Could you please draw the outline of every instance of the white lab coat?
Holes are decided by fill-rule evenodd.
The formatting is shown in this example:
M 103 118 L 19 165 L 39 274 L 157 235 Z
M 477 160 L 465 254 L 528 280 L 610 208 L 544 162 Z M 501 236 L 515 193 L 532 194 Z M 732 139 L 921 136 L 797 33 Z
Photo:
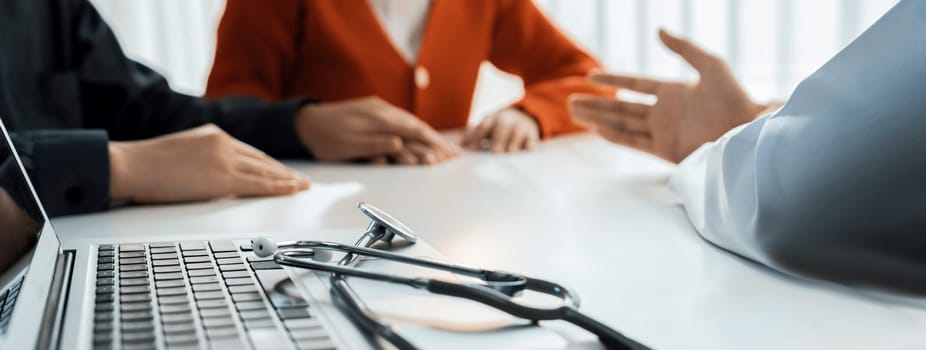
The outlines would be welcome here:
M 669 184 L 678 193 L 693 225 L 704 238 L 725 249 L 786 272 L 845 283 L 926 292 L 926 116 L 926 0 L 903 0 L 857 39 L 799 85 L 780 110 L 731 131 L 717 141 L 704 145 L 682 162 Z

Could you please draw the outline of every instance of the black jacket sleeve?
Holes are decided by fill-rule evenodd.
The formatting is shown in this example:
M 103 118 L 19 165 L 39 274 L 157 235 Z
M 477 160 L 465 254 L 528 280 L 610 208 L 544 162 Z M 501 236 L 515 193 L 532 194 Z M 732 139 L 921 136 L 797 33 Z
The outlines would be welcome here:
M 109 205 L 110 176 L 108 142 L 147 139 L 213 122 L 236 138 L 252 145 L 275 157 L 296 158 L 311 157 L 294 132 L 294 117 L 301 106 L 312 101 L 301 99 L 272 103 L 245 97 L 233 97 L 215 102 L 172 91 L 163 76 L 126 57 L 112 31 L 87 0 L 55 0 L 17 3 L 19 7 L 30 8 L 27 28 L 17 34 L 18 45 L 40 48 L 3 53 L 6 69 L 0 69 L 3 117 L 8 127 L 14 132 L 17 149 L 23 154 L 31 179 L 49 215 L 54 216 L 101 211 Z M 54 60 L 54 67 L 44 72 L 29 61 L 43 61 Z M 46 113 L 29 100 L 40 100 L 53 113 Z M 44 88 L 35 91 L 22 89 L 39 81 Z M 24 98 L 14 93 L 17 89 L 31 95 Z M 30 46 L 29 42 L 42 43 Z
M 101 130 L 42 130 L 36 131 L 18 132 L 10 136 L 32 181 L 48 216 L 56 216 L 97 211 L 105 209 L 109 202 L 109 161 L 106 131 Z
M 72 22 L 73 45 L 70 59 L 78 75 L 82 114 L 88 128 L 106 129 L 113 140 L 128 140 L 148 138 L 209 123 L 214 123 L 236 138 L 252 145 L 275 157 L 307 157 L 308 153 L 299 140 L 294 129 L 294 118 L 299 107 L 310 101 L 300 99 L 275 103 L 270 103 L 247 97 L 236 97 L 215 101 L 189 96 L 172 91 L 163 76 L 125 57 L 112 31 L 89 2 L 81 0 L 77 3 Z

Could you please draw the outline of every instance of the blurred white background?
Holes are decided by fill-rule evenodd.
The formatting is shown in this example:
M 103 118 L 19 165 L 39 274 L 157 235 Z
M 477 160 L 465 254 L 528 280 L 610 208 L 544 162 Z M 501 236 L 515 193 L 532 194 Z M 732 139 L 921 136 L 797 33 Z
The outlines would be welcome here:
M 729 61 L 734 71 L 754 98 L 765 101 L 785 98 L 803 77 L 811 73 L 889 9 L 898 0 L 535 0 L 552 19 L 586 49 L 599 57 L 609 70 L 672 79 L 695 79 L 696 75 L 660 45 L 656 36 L 657 28 L 664 27 L 675 33 L 688 37 Z M 127 54 L 163 73 L 176 90 L 195 95 L 202 94 L 213 58 L 215 31 L 224 6 L 224 0 L 91 0 L 114 29 Z M 486 66 L 481 74 L 474 103 L 472 122 L 518 98 L 523 93 L 518 80 Z

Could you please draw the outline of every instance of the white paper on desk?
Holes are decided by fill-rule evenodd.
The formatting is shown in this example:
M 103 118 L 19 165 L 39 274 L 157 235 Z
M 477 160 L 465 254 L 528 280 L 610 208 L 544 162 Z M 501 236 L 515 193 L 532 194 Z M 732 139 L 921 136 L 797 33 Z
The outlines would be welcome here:
M 569 346 L 568 342 L 554 331 L 536 326 L 526 326 L 524 321 L 479 303 L 456 298 L 435 295 L 403 285 L 392 284 L 349 277 L 349 284 L 365 304 L 383 320 L 390 323 L 418 347 L 428 349 L 563 349 Z M 414 277 L 426 277 L 454 281 L 459 279 L 450 273 L 380 260 L 362 260 L 358 266 L 372 271 Z M 412 256 L 429 258 L 440 255 L 425 243 L 420 241 L 414 246 L 402 249 L 399 253 Z

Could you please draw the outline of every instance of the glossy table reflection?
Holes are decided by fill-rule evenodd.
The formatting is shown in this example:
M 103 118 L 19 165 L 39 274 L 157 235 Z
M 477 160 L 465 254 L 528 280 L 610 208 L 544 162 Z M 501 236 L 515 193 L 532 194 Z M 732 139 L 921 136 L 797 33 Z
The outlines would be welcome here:
M 569 283 L 582 295 L 582 310 L 657 349 L 819 349 L 926 348 L 926 302 L 916 299 L 858 291 L 785 276 L 726 253 L 701 239 L 690 225 L 676 197 L 665 186 L 673 167 L 646 155 L 611 145 L 587 134 L 553 139 L 531 153 L 512 155 L 468 154 L 452 162 L 432 167 L 334 165 L 294 162 L 289 164 L 313 178 L 312 190 L 288 197 L 214 201 L 209 203 L 129 208 L 99 214 L 58 219 L 53 223 L 65 241 L 84 238 L 228 232 L 232 237 L 250 237 L 255 231 L 303 232 L 308 239 L 312 231 L 352 229 L 344 242 L 351 242 L 368 221 L 355 208 L 357 201 L 368 201 L 398 217 L 438 250 L 456 262 L 516 271 Z

